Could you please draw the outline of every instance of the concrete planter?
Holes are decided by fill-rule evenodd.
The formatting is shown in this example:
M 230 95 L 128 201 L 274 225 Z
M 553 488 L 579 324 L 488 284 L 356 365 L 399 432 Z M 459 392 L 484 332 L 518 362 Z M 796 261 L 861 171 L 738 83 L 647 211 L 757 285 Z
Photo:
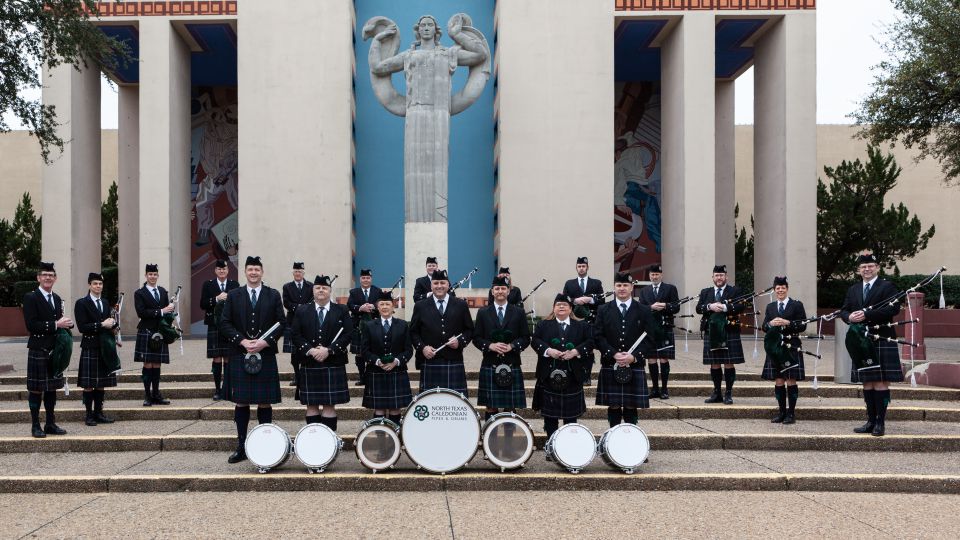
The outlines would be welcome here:
M 23 319 L 22 310 L 20 307 L 0 307 L 0 336 L 8 337 L 13 336 L 27 336 L 27 331 Z

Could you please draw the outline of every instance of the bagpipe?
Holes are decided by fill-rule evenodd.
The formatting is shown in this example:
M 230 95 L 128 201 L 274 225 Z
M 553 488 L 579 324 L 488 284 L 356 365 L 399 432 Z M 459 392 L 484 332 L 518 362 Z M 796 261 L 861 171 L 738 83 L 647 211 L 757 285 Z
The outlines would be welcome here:
M 158 352 L 161 348 L 161 342 L 168 345 L 173 343 L 182 337 L 182 330 L 179 324 L 179 314 L 177 308 L 173 311 L 162 315 L 158 330 L 151 335 L 148 347 L 151 351 Z M 180 293 L 183 287 L 178 285 L 171 303 L 178 304 Z
M 592 309 L 585 304 L 574 305 L 573 314 L 578 318 L 592 323 L 595 318 L 595 312 L 596 308 Z M 601 294 L 597 294 L 583 295 L 593 298 L 595 303 L 596 302 L 601 299 L 605 299 L 615 295 L 615 291 L 607 291 Z M 596 303 L 591 305 L 599 307 Z
M 73 350 L 73 337 L 69 329 L 62 328 L 58 328 L 54 337 L 54 346 L 51 352 L 50 359 L 48 366 L 48 376 L 55 378 L 63 377 L 66 370 L 69 365 Z
M 743 327 L 756 328 L 756 325 L 743 324 L 739 320 L 740 314 L 733 315 L 726 312 L 710 312 L 709 314 L 705 314 L 701 321 L 701 332 L 707 332 L 711 352 L 716 351 L 727 350 L 728 327 Z M 726 299 L 721 302 L 729 308 L 749 302 L 760 296 L 767 294 L 773 290 L 772 286 L 761 291 L 746 293 L 730 299 Z M 755 311 L 752 315 L 758 315 Z
M 693 317 L 693 315 L 669 315 L 665 313 L 654 311 L 648 331 L 657 347 L 657 351 L 665 350 L 673 347 L 673 344 L 667 342 L 668 331 L 672 331 L 676 328 L 673 322 L 673 318 L 678 318 Z M 687 296 L 675 302 L 665 303 L 668 310 L 679 309 L 679 306 L 698 298 L 693 296 Z M 690 332 L 684 327 L 679 330 Z
M 398 308 L 403 309 L 403 295 L 397 296 L 394 295 L 394 291 L 399 287 L 400 287 L 404 279 L 404 275 L 400 275 L 399 277 L 390 288 L 389 290 L 391 297 L 394 301 L 398 301 Z
M 465 283 L 471 280 L 473 275 L 478 272 L 478 268 L 476 267 L 469 272 L 460 280 L 451 287 L 449 292 L 452 292 L 461 287 Z
M 758 329 L 765 332 L 764 341 L 764 350 L 770 358 L 774 371 L 782 373 L 799 365 L 798 355 L 803 354 L 819 359 L 823 358 L 820 354 L 804 350 L 799 340 L 801 336 L 798 331 L 789 331 L 789 327 L 803 325 L 823 319 L 827 319 L 831 315 L 822 315 L 799 320 L 790 321 L 790 326 L 770 326 Z
M 121 291 L 119 295 L 118 301 L 111 309 L 110 317 L 116 321 L 115 327 L 109 332 L 102 332 L 99 334 L 100 348 L 100 362 L 105 371 L 112 375 L 118 373 L 122 370 L 121 363 L 117 348 L 122 346 L 120 330 L 119 319 L 122 308 L 124 295 Z

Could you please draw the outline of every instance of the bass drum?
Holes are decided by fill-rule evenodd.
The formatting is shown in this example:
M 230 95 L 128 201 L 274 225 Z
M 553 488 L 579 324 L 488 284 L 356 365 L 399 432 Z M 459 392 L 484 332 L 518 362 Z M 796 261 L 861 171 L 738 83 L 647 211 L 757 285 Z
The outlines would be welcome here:
M 460 393 L 450 389 L 436 388 L 419 393 L 405 411 L 401 423 L 401 439 L 406 453 L 418 468 L 432 473 L 443 474 L 455 471 L 467 465 L 477 452 L 480 441 L 481 428 L 479 415 L 467 399 Z
M 584 425 L 577 423 L 572 423 L 564 425 L 552 434 L 545 445 L 545 453 L 548 459 L 554 462 L 559 466 L 574 474 L 578 473 L 586 467 L 596 458 L 597 446 L 593 433 Z
M 530 458 L 534 449 L 534 438 L 532 429 L 526 421 L 518 415 L 512 412 L 502 412 L 492 416 L 484 425 L 482 438 L 484 455 L 491 463 L 500 468 L 501 472 L 521 468 Z
M 355 440 L 355 449 L 358 460 L 374 473 L 393 467 L 399 458 L 401 452 L 400 427 L 388 419 L 380 417 L 372 419 L 363 423 Z
M 649 454 L 650 448 L 649 441 L 644 431 L 635 424 L 622 423 L 608 429 L 601 437 L 599 444 L 599 452 L 603 461 L 612 467 L 621 470 L 627 474 L 631 474 L 645 462 Z
M 258 424 L 248 433 L 244 447 L 247 457 L 257 468 L 259 473 L 264 473 L 281 466 L 288 460 L 292 449 L 292 444 L 289 436 L 285 430 L 272 423 Z
M 332 429 L 325 425 L 317 423 L 312 423 L 304 426 L 299 430 L 294 441 L 294 452 L 297 458 L 307 469 L 311 473 L 317 473 L 322 472 L 336 460 L 343 446 L 343 441 Z

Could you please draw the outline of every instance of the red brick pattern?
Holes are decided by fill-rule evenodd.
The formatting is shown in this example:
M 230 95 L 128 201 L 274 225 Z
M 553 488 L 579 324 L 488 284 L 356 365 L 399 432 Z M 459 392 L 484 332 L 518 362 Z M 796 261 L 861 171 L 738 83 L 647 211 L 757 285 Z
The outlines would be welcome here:
M 616 11 L 682 11 L 705 10 L 807 10 L 816 8 L 816 0 L 616 0 Z
M 177 16 L 212 16 L 237 15 L 237 0 L 227 0 L 215 1 L 197 0 L 195 1 L 125 1 L 121 2 L 103 1 L 97 3 L 100 16 L 106 17 Z

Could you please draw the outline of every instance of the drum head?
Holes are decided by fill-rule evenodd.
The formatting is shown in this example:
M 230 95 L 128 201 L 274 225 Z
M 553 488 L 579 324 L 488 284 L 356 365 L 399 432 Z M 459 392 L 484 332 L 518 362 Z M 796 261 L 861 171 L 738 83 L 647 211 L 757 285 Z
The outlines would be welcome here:
M 375 471 L 387 469 L 397 462 L 400 456 L 401 446 L 396 424 L 388 420 L 382 419 L 375 419 L 383 422 L 365 422 L 357 436 L 355 443 L 356 454 L 360 462 L 367 468 Z
M 445 389 L 432 389 L 417 395 L 405 411 L 401 424 L 401 438 L 407 454 L 414 463 L 426 471 L 437 473 L 444 473 L 454 471 L 466 465 L 476 453 L 480 439 L 480 424 L 479 417 L 472 405 L 458 392 Z
M 271 468 L 283 463 L 289 455 L 290 449 L 290 439 L 286 431 L 274 424 L 258 424 L 248 433 L 245 443 L 245 451 L 248 458 L 256 467 Z
M 534 447 L 533 433 L 527 422 L 513 413 L 506 412 L 493 415 L 485 425 L 483 435 L 483 445 L 485 454 L 491 463 L 498 467 L 505 469 L 515 469 L 523 465 L 531 457 Z
M 582 469 L 592 462 L 596 454 L 596 442 L 593 434 L 588 428 L 578 423 L 562 425 L 553 435 L 553 442 L 552 446 L 553 456 L 558 462 L 570 469 Z
M 308 468 L 324 468 L 334 461 L 339 452 L 341 444 L 337 435 L 326 425 L 314 423 L 303 426 L 297 434 L 294 443 L 294 452 L 299 461 Z
M 603 436 L 601 444 L 603 454 L 612 464 L 622 468 L 632 469 L 642 465 L 648 456 L 650 448 L 648 438 L 642 429 L 633 424 L 622 423 L 609 429 Z

